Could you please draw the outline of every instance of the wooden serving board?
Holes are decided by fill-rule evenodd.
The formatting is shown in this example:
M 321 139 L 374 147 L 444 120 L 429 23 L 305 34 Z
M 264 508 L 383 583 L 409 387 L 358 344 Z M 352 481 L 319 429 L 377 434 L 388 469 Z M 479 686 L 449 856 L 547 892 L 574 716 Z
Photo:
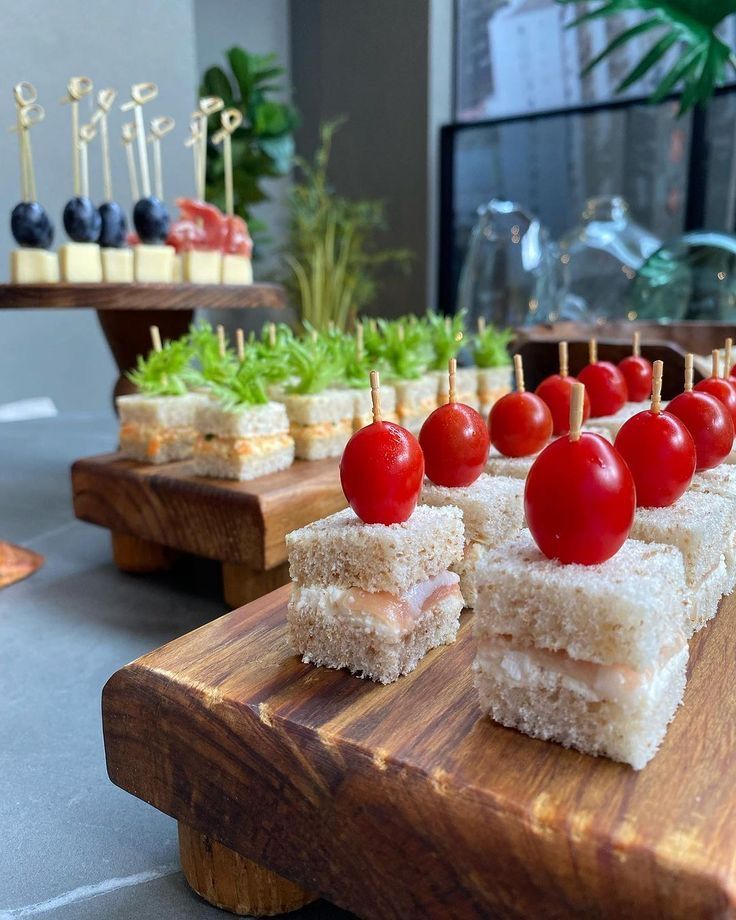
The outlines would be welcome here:
M 71 470 L 74 511 L 77 518 L 107 528 L 112 532 L 114 557 L 120 568 L 127 571 L 154 571 L 169 567 L 179 551 L 222 562 L 225 598 L 231 608 L 270 591 L 288 580 L 285 534 L 347 506 L 340 485 L 337 459 L 296 462 L 288 469 L 244 483 L 195 476 L 191 460 L 155 466 L 125 459 L 117 452 L 76 461 Z
M 179 821 L 182 860 L 192 885 L 226 907 L 230 898 L 216 894 L 217 877 L 195 871 L 191 863 L 215 852 L 221 867 L 228 858 L 259 865 L 366 918 L 594 917 L 599 918 L 722 918 L 736 916 L 736 599 L 724 600 L 719 617 L 691 642 L 690 676 L 685 699 L 656 758 L 641 772 L 528 738 L 480 716 L 470 670 L 474 647 L 467 613 L 456 644 L 431 652 L 413 673 L 386 688 L 340 672 L 306 666 L 290 651 L 286 621 L 287 586 L 159 649 L 118 671 L 103 690 L 103 722 L 108 771 L 113 782 Z

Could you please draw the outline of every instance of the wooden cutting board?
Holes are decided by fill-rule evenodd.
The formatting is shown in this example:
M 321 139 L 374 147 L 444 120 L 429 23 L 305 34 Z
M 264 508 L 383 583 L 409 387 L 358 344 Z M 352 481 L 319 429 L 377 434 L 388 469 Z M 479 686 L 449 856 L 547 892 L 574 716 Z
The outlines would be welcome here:
M 195 476 L 191 460 L 155 466 L 125 459 L 118 452 L 75 461 L 71 473 L 74 510 L 77 518 L 107 528 L 113 533 L 113 554 L 118 567 L 129 572 L 149 572 L 172 566 L 177 551 L 223 562 L 224 594 L 231 608 L 270 591 L 288 580 L 285 534 L 346 507 L 339 479 L 338 460 L 297 461 L 288 469 L 247 482 L 211 479 Z
M 180 821 L 185 868 L 193 856 L 183 845 L 193 832 L 224 853 L 239 854 L 366 918 L 611 917 L 723 918 L 736 915 L 736 600 L 725 599 L 718 619 L 692 641 L 687 695 L 656 758 L 642 772 L 526 737 L 480 716 L 472 681 L 471 614 L 465 614 L 457 643 L 430 653 L 413 673 L 386 688 L 340 672 L 306 666 L 290 651 L 286 619 L 287 586 L 189 634 L 123 668 L 110 679 L 103 693 L 103 718 L 108 770 L 113 782 Z

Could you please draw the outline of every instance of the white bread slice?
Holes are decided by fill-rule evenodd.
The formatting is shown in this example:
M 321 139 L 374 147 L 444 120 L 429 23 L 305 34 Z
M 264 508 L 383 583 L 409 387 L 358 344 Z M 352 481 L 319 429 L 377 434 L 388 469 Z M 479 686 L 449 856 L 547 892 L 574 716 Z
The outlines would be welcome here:
M 456 401 L 472 407 L 478 410 L 480 405 L 478 394 L 478 376 L 476 367 L 464 367 L 456 369 Z M 437 402 L 438 406 L 447 404 L 449 400 L 449 373 L 445 370 L 436 372 L 438 384 L 437 393 Z
M 372 423 L 372 402 L 370 386 L 365 388 L 357 388 L 350 391 L 353 397 L 353 432 Z M 382 383 L 380 392 L 381 402 L 381 412 L 383 420 L 397 422 L 398 418 L 396 411 L 396 391 L 393 386 Z
M 477 391 L 483 414 L 487 414 L 497 400 L 511 391 L 512 371 L 511 364 L 499 367 L 487 368 L 477 368 Z
M 191 458 L 197 435 L 194 425 L 181 425 L 165 427 L 128 421 L 121 424 L 119 435 L 119 445 L 121 454 L 126 458 L 157 465 Z
M 246 439 L 258 436 L 288 434 L 289 424 L 285 408 L 280 402 L 269 402 L 262 405 L 244 406 L 229 410 L 212 401 L 208 401 L 200 405 L 196 414 L 196 427 L 202 435 L 215 435 L 222 438 L 239 438 Z
M 681 642 L 686 614 L 684 573 L 682 555 L 672 547 L 627 540 L 617 554 L 601 565 L 564 565 L 543 556 L 527 530 L 520 536 L 493 550 L 480 567 L 478 597 L 475 607 L 475 627 L 478 637 L 508 635 L 521 645 L 568 652 L 572 658 L 604 664 L 624 664 L 636 670 L 644 670 L 659 656 L 661 649 Z
M 432 648 L 453 642 L 456 637 L 463 603 L 458 587 L 422 611 L 411 631 L 399 635 L 388 631 L 373 629 L 368 621 L 358 613 L 336 610 L 330 599 L 329 588 L 297 585 L 292 587 L 287 616 L 292 644 L 304 662 L 335 669 L 348 668 L 353 674 L 386 684 L 413 670 L 424 655 Z
M 434 508 L 419 506 L 405 523 L 388 525 L 363 523 L 351 509 L 346 509 L 285 535 L 292 580 L 302 585 L 356 587 L 371 592 L 385 591 L 395 594 L 403 594 L 412 586 L 437 575 L 462 558 L 464 542 L 461 511 L 456 507 Z
M 354 399 L 352 391 L 345 389 L 327 389 L 319 393 L 313 394 L 284 394 L 281 398 L 286 408 L 289 422 L 301 426 L 306 426 L 324 423 L 339 423 L 349 419 L 352 426 Z
M 696 589 L 704 578 L 718 566 L 733 530 L 733 503 L 721 496 L 692 491 L 688 491 L 671 506 L 663 508 L 637 508 L 631 534 L 631 538 L 651 543 L 664 543 L 678 548 L 683 556 L 687 586 Z
M 626 402 L 622 408 L 616 413 L 612 415 L 595 417 L 591 417 L 590 424 L 597 428 L 606 430 L 613 440 L 625 421 L 642 411 L 646 410 L 650 408 L 650 400 L 639 402 Z M 667 406 L 667 402 L 663 401 L 661 405 L 663 409 Z
M 479 542 L 491 546 L 495 546 L 517 535 L 524 527 L 524 514 L 523 501 L 524 485 L 522 481 L 506 477 L 492 477 L 484 472 L 473 484 L 462 487 L 450 487 L 438 486 L 425 479 L 420 499 L 422 504 L 438 507 L 455 504 L 462 511 L 466 540 Z
M 142 394 L 132 394 L 116 397 L 116 405 L 121 423 L 129 422 L 146 426 L 169 427 L 194 425 L 196 412 L 200 406 L 207 403 L 207 397 L 199 393 L 189 393 L 176 396 L 146 396 Z
M 485 472 L 493 477 L 507 477 L 525 480 L 538 454 L 522 457 L 507 457 L 501 454 L 495 447 L 491 446 Z
M 589 688 L 550 666 L 529 664 L 520 668 L 513 651 L 492 645 L 480 647 L 474 665 L 476 686 L 479 693 L 481 709 L 502 725 L 515 728 L 535 738 L 555 741 L 593 756 L 603 755 L 639 770 L 654 756 L 682 699 L 685 685 L 688 650 L 685 644 L 655 672 L 648 692 L 625 702 L 602 699 L 591 693 Z
M 425 419 L 437 406 L 437 378 L 433 375 L 429 374 L 413 380 L 398 380 L 393 382 L 396 392 L 396 401 L 397 411 L 401 425 L 416 433 Z
M 303 425 L 292 423 L 289 428 L 290 434 L 295 443 L 296 456 L 300 459 L 313 461 L 341 455 L 353 432 L 352 418 L 348 418 L 335 422 L 325 422 L 308 425 Z
M 696 472 L 690 487 L 693 491 L 719 495 L 736 501 L 736 466 L 726 464 L 722 464 L 712 469 Z
M 194 470 L 196 475 L 214 478 L 243 481 L 250 480 L 285 469 L 291 466 L 294 460 L 294 444 L 289 435 L 265 436 L 255 437 L 247 441 L 248 453 L 237 450 L 241 444 L 245 446 L 245 439 L 217 439 L 209 442 L 200 437 L 195 444 L 193 452 Z

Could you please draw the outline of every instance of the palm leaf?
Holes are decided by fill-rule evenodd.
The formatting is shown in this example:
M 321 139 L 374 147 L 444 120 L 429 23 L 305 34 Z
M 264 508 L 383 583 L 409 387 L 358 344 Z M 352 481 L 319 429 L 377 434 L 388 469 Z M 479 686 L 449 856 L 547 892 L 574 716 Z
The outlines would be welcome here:
M 625 44 L 636 36 L 660 25 L 656 20 L 645 20 L 645 21 L 627 30 L 616 37 L 597 55 L 585 66 L 580 75 L 585 76 L 591 71 L 606 57 L 614 51 Z

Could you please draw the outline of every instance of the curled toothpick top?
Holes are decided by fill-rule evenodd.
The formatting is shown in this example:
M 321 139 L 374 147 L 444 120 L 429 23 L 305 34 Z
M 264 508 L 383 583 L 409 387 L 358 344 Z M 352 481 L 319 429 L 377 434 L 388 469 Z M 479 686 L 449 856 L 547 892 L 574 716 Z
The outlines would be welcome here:
M 123 144 L 127 146 L 133 142 L 136 136 L 136 125 L 132 122 L 127 122 L 122 127 L 122 138 Z
M 133 109 L 137 106 L 141 106 L 155 99 L 158 94 L 158 88 L 156 84 L 151 82 L 144 82 L 135 84 L 131 88 L 131 98 L 120 106 L 121 111 L 129 111 Z
M 225 110 L 221 114 L 221 127 L 212 137 L 213 143 L 220 144 L 227 135 L 232 135 L 243 122 L 243 114 L 237 108 L 230 108 Z
M 79 136 L 80 143 L 88 144 L 96 137 L 97 131 L 94 123 L 90 122 L 85 124 L 80 127 Z
M 45 117 L 45 110 L 40 104 L 35 102 L 24 106 L 18 110 L 18 123 L 21 129 L 27 130 L 41 122 Z M 16 132 L 18 129 L 18 125 L 12 125 L 9 130 Z
M 62 104 L 77 102 L 92 91 L 93 87 L 92 81 L 89 77 L 83 76 L 74 76 L 69 79 L 67 86 L 67 95 L 60 100 Z
M 98 112 L 109 113 L 113 105 L 118 92 L 113 88 L 104 88 L 98 92 L 97 99 Z
M 157 116 L 151 120 L 150 125 L 151 133 L 151 137 L 159 140 L 172 131 L 175 126 L 175 120 L 169 116 Z
M 213 96 L 200 97 L 199 104 L 200 111 L 206 116 L 208 116 L 222 110 L 224 107 L 224 101 L 221 97 Z
M 13 93 L 17 105 L 22 108 L 36 103 L 37 99 L 37 90 L 32 84 L 26 81 L 21 81 L 14 86 Z

